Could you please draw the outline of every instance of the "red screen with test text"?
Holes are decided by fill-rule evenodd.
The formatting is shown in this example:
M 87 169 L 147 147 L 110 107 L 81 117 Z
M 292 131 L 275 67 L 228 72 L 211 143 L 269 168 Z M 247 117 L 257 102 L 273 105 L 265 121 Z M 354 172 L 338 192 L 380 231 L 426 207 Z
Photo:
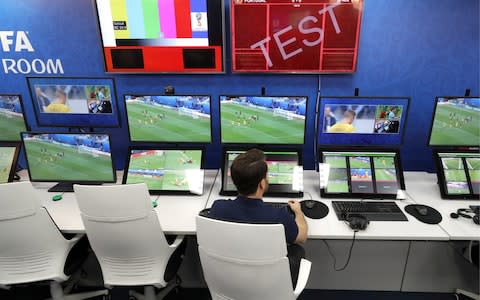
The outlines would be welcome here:
M 232 55 L 234 72 L 288 72 L 311 73 L 350 73 L 355 71 L 356 67 L 363 0 L 330 0 L 231 0 Z

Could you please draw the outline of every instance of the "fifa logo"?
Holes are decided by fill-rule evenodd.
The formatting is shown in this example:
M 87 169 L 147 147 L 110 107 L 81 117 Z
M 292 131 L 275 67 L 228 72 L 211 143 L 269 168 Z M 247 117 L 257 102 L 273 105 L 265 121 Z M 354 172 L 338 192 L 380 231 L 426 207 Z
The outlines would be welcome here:
M 14 52 L 20 52 L 24 51 L 33 52 L 35 51 L 28 37 L 27 32 L 23 31 L 0 31 L 0 41 L 1 47 L 3 52 L 12 52 L 12 48 Z

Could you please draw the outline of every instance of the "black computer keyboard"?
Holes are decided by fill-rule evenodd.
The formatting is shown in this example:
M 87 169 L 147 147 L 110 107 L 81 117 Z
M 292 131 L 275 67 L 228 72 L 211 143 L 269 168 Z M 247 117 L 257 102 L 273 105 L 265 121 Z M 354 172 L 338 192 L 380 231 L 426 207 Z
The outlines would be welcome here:
M 362 201 L 332 201 L 332 205 L 337 216 L 339 220 L 345 220 L 349 214 L 360 214 L 366 217 L 370 221 L 409 221 L 399 207 L 395 203 L 390 201 L 384 202 Z

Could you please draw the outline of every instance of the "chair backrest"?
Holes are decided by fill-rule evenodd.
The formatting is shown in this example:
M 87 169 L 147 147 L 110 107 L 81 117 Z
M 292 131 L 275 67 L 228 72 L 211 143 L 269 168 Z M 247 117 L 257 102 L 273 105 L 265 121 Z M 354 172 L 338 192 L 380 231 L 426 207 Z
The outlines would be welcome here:
M 197 216 L 197 237 L 200 257 L 204 275 L 213 299 L 245 300 L 266 299 L 290 300 L 294 298 L 287 253 L 284 229 L 281 224 L 253 224 L 226 222 L 205 217 Z
M 0 184 L 0 285 L 8 285 L 47 280 L 63 281 L 67 279 L 63 271 L 66 258 L 72 246 L 63 237 L 45 209 L 41 205 L 37 192 L 29 182 Z
M 165 269 L 172 251 L 167 242 L 159 222 L 157 214 L 153 209 L 146 184 L 132 184 L 130 185 L 92 186 L 82 185 L 75 185 L 74 189 L 84 226 L 92 248 L 99 260 L 105 285 L 109 286 L 142 285 L 152 285 L 161 286 L 165 285 L 164 278 Z

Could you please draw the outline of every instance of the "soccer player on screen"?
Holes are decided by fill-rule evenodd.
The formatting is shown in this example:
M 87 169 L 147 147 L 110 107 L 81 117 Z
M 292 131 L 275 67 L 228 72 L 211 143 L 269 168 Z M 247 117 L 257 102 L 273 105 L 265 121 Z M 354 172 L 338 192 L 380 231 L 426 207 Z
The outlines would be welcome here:
M 331 127 L 329 128 L 327 132 L 332 133 L 350 133 L 355 132 L 355 129 L 353 125 L 352 125 L 355 119 L 356 115 L 355 111 L 351 110 L 353 109 L 349 109 L 344 112 L 342 120 Z
M 67 113 L 71 111 L 69 107 L 66 104 L 67 100 L 67 96 L 65 92 L 65 91 L 58 89 L 55 93 L 55 97 L 54 101 L 45 108 L 45 112 L 52 113 Z
M 335 116 L 331 110 L 331 108 L 330 106 L 326 106 L 324 110 L 324 132 L 329 130 L 331 127 L 337 123 L 337 120 Z

